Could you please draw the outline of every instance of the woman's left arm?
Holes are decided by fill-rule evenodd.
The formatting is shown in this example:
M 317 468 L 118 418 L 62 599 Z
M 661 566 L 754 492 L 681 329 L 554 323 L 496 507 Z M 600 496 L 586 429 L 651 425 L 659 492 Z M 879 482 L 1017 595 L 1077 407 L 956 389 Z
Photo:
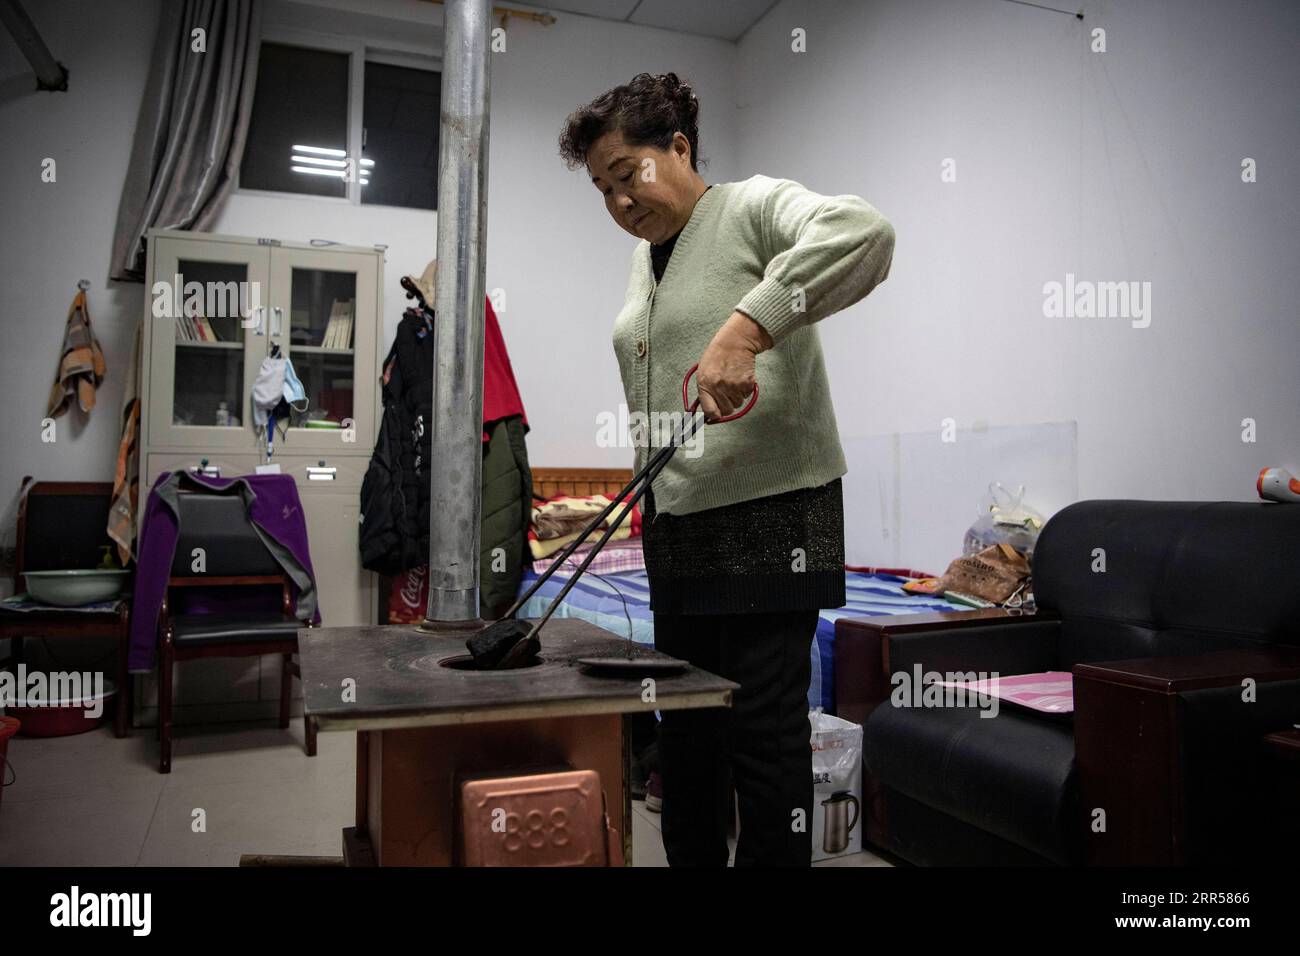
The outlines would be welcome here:
M 762 279 L 735 307 L 759 324 L 776 344 L 801 327 L 817 322 L 861 300 L 890 275 L 895 237 L 893 226 L 875 207 L 854 195 L 822 196 L 790 180 L 779 180 L 762 201 L 759 224 L 766 251 L 771 256 Z
M 860 197 L 845 195 L 826 197 L 789 180 L 779 180 L 766 194 L 758 208 L 758 231 L 769 259 L 763 279 L 743 298 L 701 357 L 699 372 L 701 406 L 709 420 L 728 414 L 743 405 L 754 386 L 754 357 L 800 329 L 858 302 L 890 275 L 895 235 L 892 225 L 880 212 Z

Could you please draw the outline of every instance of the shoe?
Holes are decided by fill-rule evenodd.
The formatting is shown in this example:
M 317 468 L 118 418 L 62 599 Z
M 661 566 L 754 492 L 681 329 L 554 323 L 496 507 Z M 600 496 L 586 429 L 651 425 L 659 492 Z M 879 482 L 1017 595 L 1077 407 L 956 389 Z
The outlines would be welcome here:
M 645 803 L 647 811 L 658 813 L 662 812 L 663 795 L 661 778 L 657 772 L 651 772 L 646 785 L 646 792 Z
M 634 755 L 631 768 L 630 783 L 631 797 L 635 800 L 645 800 L 647 784 L 651 772 L 643 756 Z
M 658 765 L 658 745 L 655 741 L 639 750 L 634 748 L 632 757 L 630 781 L 630 787 L 632 799 L 637 800 L 645 800 L 648 779 Z

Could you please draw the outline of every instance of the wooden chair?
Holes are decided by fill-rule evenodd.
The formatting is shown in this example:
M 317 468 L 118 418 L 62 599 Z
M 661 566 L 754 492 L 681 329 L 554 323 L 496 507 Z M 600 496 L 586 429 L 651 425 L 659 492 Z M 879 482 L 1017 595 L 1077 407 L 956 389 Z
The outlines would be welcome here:
M 170 773 L 173 741 L 173 684 L 175 668 L 180 661 L 209 657 L 238 657 L 280 654 L 282 658 L 279 726 L 289 727 L 292 679 L 302 675 L 294 656 L 298 650 L 297 630 L 313 624 L 296 618 L 290 581 L 249 520 L 240 496 L 179 492 L 180 528 L 173 562 L 159 618 L 159 709 L 160 773 Z M 316 755 L 316 722 L 304 714 L 304 727 L 307 756 Z
M 103 558 L 102 547 L 115 545 L 106 532 L 112 494 L 112 483 L 39 481 L 31 484 L 20 504 L 16 524 L 15 594 L 27 590 L 25 573 L 33 571 L 95 568 Z M 131 685 L 127 668 L 130 600 L 128 587 L 114 608 L 99 613 L 53 607 L 33 611 L 0 613 L 0 639 L 11 640 L 9 656 L 0 661 L 0 667 L 16 666 L 24 660 L 23 638 L 70 639 L 111 636 L 118 643 L 115 676 L 117 691 L 114 720 L 115 736 L 126 737 L 130 725 Z M 33 480 L 30 476 L 23 478 L 23 487 Z

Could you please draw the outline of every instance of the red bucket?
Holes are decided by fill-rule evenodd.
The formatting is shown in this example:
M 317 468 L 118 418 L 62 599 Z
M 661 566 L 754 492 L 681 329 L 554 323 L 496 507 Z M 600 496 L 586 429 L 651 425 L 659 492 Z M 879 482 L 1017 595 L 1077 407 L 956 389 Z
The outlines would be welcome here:
M 20 723 L 17 719 L 6 716 L 0 716 L 0 801 L 2 801 L 4 786 L 11 782 L 5 779 L 9 774 L 7 759 L 7 748 L 9 740 L 20 729 Z
M 26 737 L 52 737 L 84 733 L 95 729 L 106 720 L 117 692 L 114 683 L 105 679 L 102 692 L 79 699 L 66 698 L 58 701 L 48 701 L 42 704 L 25 707 L 10 706 L 7 710 L 21 720 L 22 728 L 21 733 Z M 86 710 L 97 701 L 101 703 L 99 717 L 87 716 Z

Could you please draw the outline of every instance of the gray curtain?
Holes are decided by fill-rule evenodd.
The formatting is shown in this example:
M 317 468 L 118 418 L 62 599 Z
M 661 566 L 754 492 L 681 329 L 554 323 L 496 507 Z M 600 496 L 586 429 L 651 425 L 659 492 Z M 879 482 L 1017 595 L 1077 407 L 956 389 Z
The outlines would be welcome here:
M 111 279 L 143 282 L 145 270 L 145 232 L 154 227 L 202 231 L 209 228 L 235 183 L 246 140 L 255 89 L 263 0 L 164 0 L 152 60 L 153 67 L 143 97 L 115 230 Z M 193 30 L 205 30 L 206 52 L 193 52 Z

